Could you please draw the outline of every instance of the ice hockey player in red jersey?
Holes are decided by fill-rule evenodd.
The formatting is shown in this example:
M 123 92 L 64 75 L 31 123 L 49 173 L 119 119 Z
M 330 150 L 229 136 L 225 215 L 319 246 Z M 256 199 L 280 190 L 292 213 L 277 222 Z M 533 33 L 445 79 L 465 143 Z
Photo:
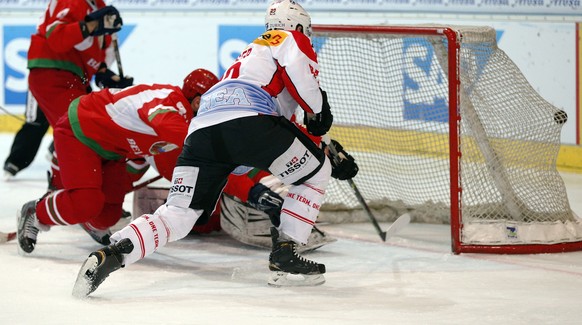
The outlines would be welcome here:
M 25 123 L 15 138 L 11 154 L 5 163 L 4 169 L 8 180 L 31 162 L 26 160 L 34 157 L 43 136 L 49 126 L 54 127 L 59 119 L 66 114 L 72 100 L 92 91 L 90 81 L 95 75 L 95 81 L 101 88 L 106 87 L 123 88 L 133 84 L 133 77 L 120 77 L 107 68 L 114 58 L 111 51 L 112 35 L 121 30 L 123 24 L 120 14 L 114 6 L 106 6 L 103 0 L 53 0 L 49 3 L 35 34 L 31 35 L 27 66 L 30 71 L 28 78 L 29 90 L 27 105 L 30 101 L 31 106 L 26 109 L 35 114 L 35 123 Z M 53 154 L 54 149 L 51 143 L 49 154 Z M 28 154 L 21 149 L 29 149 Z M 36 121 L 42 124 L 36 126 Z
M 123 89 L 106 89 L 79 97 L 71 103 L 67 116 L 59 120 L 54 130 L 55 147 L 62 184 L 57 190 L 49 191 L 43 198 L 26 203 L 20 212 L 17 231 L 19 248 L 23 253 L 31 253 L 35 248 L 38 232 L 48 230 L 53 226 L 62 226 L 78 224 L 87 224 L 97 229 L 106 229 L 116 223 L 122 215 L 122 205 L 126 194 L 132 187 L 132 181 L 126 169 L 126 160 L 147 159 L 164 178 L 171 179 L 174 167 L 188 129 L 188 125 L 200 103 L 200 96 L 218 82 L 218 78 L 208 70 L 196 69 L 185 78 L 182 88 L 165 84 L 137 85 Z
M 298 105 L 304 111 L 306 127 L 309 133 L 319 136 L 326 134 L 332 126 L 333 118 L 325 91 L 320 89 L 318 80 L 319 66 L 311 41 L 311 19 L 308 13 L 293 0 L 277 0 L 269 5 L 265 17 L 266 31 L 244 49 L 232 65 L 227 69 L 220 82 L 203 95 L 198 115 L 190 124 L 188 135 L 174 171 L 167 203 L 161 206 L 152 214 L 141 215 L 111 237 L 113 244 L 90 254 L 81 267 L 73 292 L 74 296 L 83 297 L 94 291 L 110 273 L 144 258 L 169 242 L 176 241 L 186 236 L 199 218 L 207 218 L 212 214 L 230 173 L 239 166 L 249 166 L 267 170 L 287 184 L 291 185 L 282 205 L 280 226 L 271 228 L 273 247 L 269 257 L 269 268 L 272 272 L 269 285 L 318 285 L 324 283 L 325 265 L 301 257 L 296 251 L 297 243 L 305 243 L 317 218 L 331 174 L 331 163 L 322 150 L 289 120 Z M 286 275 L 296 274 L 303 280 L 295 282 Z
M 51 0 L 36 33 L 32 35 L 28 52 L 29 88 L 46 117 L 50 125 L 54 127 L 59 119 L 66 114 L 72 100 L 91 91 L 90 82 L 95 75 L 97 84 L 104 87 L 125 88 L 133 83 L 133 78 L 127 77 L 121 78 L 107 69 L 107 62 L 113 62 L 113 55 L 105 55 L 110 47 L 113 34 L 121 30 L 123 23 L 118 10 L 112 6 L 106 6 L 103 0 L 88 1 L 80 0 Z

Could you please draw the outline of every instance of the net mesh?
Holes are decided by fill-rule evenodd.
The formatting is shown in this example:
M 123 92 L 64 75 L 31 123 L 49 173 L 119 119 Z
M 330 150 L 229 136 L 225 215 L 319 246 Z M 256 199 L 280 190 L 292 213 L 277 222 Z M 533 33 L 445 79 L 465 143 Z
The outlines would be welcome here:
M 444 37 L 364 32 L 320 32 L 315 28 L 312 40 L 320 63 L 320 81 L 322 89 L 327 91 L 334 118 L 330 136 L 341 143 L 355 158 L 361 170 L 354 180 L 379 220 L 390 221 L 405 212 L 411 212 L 415 222 L 449 223 L 451 213 L 450 198 L 451 192 L 449 151 L 449 87 L 447 41 Z M 560 144 L 560 135 L 565 117 L 563 112 L 540 97 L 509 57 L 497 47 L 495 30 L 488 27 L 453 26 L 461 40 L 458 71 L 460 82 L 460 175 L 453 175 L 462 188 L 461 207 L 467 242 L 484 230 L 478 227 L 473 229 L 470 225 L 486 225 L 500 228 L 502 238 L 484 241 L 514 240 L 510 225 L 561 224 L 562 228 L 575 227 L 571 232 L 556 236 L 567 241 L 582 237 L 578 219 L 571 211 L 563 182 L 555 166 Z M 322 209 L 321 220 L 331 222 L 363 221 L 367 218 L 347 182 L 332 180 Z M 537 241 L 532 234 L 527 241 Z

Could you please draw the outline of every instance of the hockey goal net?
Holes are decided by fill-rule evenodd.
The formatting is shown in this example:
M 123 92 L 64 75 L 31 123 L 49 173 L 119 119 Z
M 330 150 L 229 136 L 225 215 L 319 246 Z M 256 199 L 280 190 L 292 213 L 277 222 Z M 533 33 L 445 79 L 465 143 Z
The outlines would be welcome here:
M 570 209 L 564 183 L 556 168 L 562 126 L 567 118 L 564 112 L 547 102 L 534 90 L 514 63 L 496 44 L 496 31 L 489 27 L 459 26 L 359 26 L 315 25 L 313 41 L 321 67 L 319 76 L 322 88 L 327 91 L 334 116 L 334 125 L 329 133 L 355 157 L 361 169 L 354 181 L 380 220 L 391 221 L 405 212 L 410 212 L 414 222 L 450 223 L 453 253 L 540 253 L 582 250 L 582 222 Z M 334 179 L 328 189 L 320 220 L 331 222 L 365 220 L 365 215 L 348 184 Z

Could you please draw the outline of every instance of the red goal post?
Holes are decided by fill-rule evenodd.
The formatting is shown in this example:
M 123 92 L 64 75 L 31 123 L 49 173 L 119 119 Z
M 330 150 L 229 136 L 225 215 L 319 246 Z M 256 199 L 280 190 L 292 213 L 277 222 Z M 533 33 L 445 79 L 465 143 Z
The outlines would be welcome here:
M 416 222 L 450 223 L 453 253 L 544 253 L 582 250 L 582 222 L 570 208 L 563 181 L 556 169 L 561 129 L 567 118 L 564 112 L 541 98 L 506 54 L 497 47 L 495 30 L 485 26 L 450 26 L 434 25 L 378 26 L 314 25 L 312 41 L 320 63 L 320 80 L 322 88 L 327 91 L 334 116 L 334 125 L 330 132 L 356 158 L 361 170 L 354 180 L 381 220 L 391 221 L 405 212 L 410 212 Z M 321 217 L 323 221 L 340 222 L 361 218 L 361 209 L 347 184 L 333 180 L 328 189 Z

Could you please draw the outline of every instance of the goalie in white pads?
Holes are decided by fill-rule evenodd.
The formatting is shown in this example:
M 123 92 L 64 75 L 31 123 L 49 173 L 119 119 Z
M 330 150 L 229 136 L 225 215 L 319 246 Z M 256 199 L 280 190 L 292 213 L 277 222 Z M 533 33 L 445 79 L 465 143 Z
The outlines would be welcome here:
M 270 231 L 271 227 L 280 225 L 280 216 L 283 200 L 287 193 L 289 188 L 274 176 L 269 174 L 265 175 L 261 172 L 257 177 L 261 180 L 249 188 L 243 185 L 245 175 L 230 177 L 226 188 L 220 199 L 220 228 L 233 238 L 247 245 L 272 249 L 272 243 Z M 337 240 L 314 226 L 305 244 L 297 246 L 297 252 L 311 251 Z M 248 196 L 245 200 L 244 189 Z
M 318 80 L 319 66 L 310 38 L 312 21 L 306 11 L 292 0 L 276 0 L 267 9 L 265 21 L 267 31 L 246 47 L 216 85 L 203 95 L 197 117 L 190 123 L 189 132 L 174 172 L 167 203 L 159 207 L 154 214 L 143 215 L 111 236 L 112 244 L 91 254 L 83 264 L 72 294 L 81 298 L 95 291 L 110 273 L 144 258 L 169 242 L 179 240 L 188 234 L 198 219 L 207 218 L 212 214 L 230 173 L 239 166 L 250 166 L 269 171 L 287 184 L 291 185 L 282 205 L 280 227 L 271 229 L 273 245 L 269 258 L 269 269 L 274 273 L 269 283 L 273 285 L 316 285 L 324 283 L 325 265 L 301 257 L 296 251 L 297 243 L 305 243 L 317 218 L 331 174 L 331 163 L 322 150 L 308 137 L 289 121 L 298 104 L 305 113 L 305 125 L 310 134 L 320 136 L 329 132 L 333 119 L 326 93 L 320 89 Z M 302 280 L 295 282 L 286 277 L 290 274 L 298 274 Z

